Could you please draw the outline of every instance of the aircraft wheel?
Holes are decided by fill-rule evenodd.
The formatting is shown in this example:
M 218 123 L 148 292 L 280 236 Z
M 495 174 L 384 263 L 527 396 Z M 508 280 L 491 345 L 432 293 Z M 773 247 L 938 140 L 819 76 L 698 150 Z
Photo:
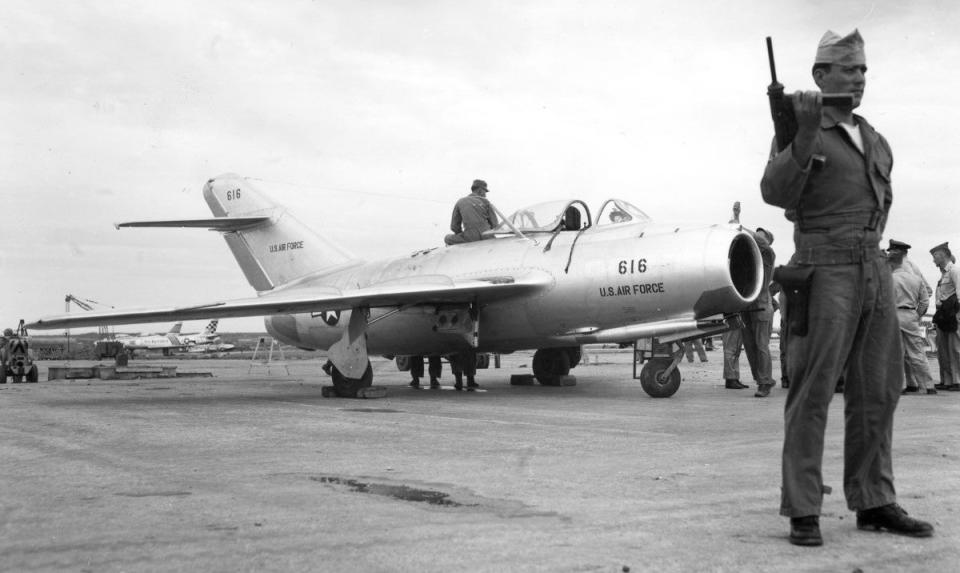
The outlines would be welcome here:
M 39 378 L 39 373 L 37 365 L 32 365 L 26 376 L 26 381 L 29 383 L 37 383 Z
M 395 360 L 397 367 L 399 371 L 409 371 L 411 367 L 411 356 L 396 356 Z
M 569 361 L 571 369 L 577 366 L 580 362 L 582 358 L 582 347 L 570 347 L 566 349 L 569 356 Z
M 362 388 L 371 386 L 373 377 L 372 368 L 369 361 L 363 375 L 359 379 L 351 378 L 342 375 L 336 367 L 331 367 L 331 374 L 333 385 L 337 395 L 341 397 L 348 397 L 353 398 L 357 397 L 357 392 Z
M 562 348 L 549 348 L 536 350 L 533 361 L 533 372 L 539 383 L 543 385 L 557 385 L 557 377 L 564 376 L 570 373 L 570 357 L 566 350 Z
M 642 387 L 646 393 L 655 398 L 664 398 L 672 396 L 678 390 L 681 380 L 679 369 L 674 369 L 668 377 L 664 378 L 663 374 L 671 364 L 673 360 L 661 358 L 655 358 L 648 361 L 642 368 L 640 378 Z
M 7 369 L 6 364 L 0 361 L 0 384 L 6 384 L 7 380 Z

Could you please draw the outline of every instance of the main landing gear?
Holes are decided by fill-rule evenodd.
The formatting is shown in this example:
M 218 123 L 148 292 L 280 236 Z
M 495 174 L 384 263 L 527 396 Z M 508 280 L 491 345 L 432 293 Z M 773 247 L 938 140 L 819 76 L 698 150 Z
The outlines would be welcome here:
M 563 385 L 565 377 L 569 375 L 570 370 L 580 363 L 582 353 L 580 347 L 567 347 L 563 348 L 547 348 L 536 350 L 533 359 L 533 373 L 540 385 L 555 386 Z
M 359 378 L 352 378 L 345 376 L 329 361 L 322 369 L 331 376 L 333 387 L 324 387 L 323 392 L 325 396 L 331 394 L 340 397 L 356 398 L 361 397 L 366 393 L 366 389 L 372 387 L 373 373 L 371 365 L 368 359 L 366 368 L 363 373 Z

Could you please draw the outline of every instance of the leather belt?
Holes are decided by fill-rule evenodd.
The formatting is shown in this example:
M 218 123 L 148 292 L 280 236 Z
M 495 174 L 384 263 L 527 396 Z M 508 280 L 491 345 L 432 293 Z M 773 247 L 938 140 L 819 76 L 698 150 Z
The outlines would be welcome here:
M 828 228 L 835 225 L 851 224 L 871 231 L 875 231 L 883 220 L 885 212 L 878 210 L 860 211 L 842 214 L 829 214 L 812 217 L 806 217 L 798 216 L 796 223 L 800 231 Z
M 792 259 L 793 264 L 816 264 L 825 265 L 856 264 L 864 262 L 868 262 L 883 256 L 878 246 L 858 246 L 856 247 L 814 247 L 797 249 Z

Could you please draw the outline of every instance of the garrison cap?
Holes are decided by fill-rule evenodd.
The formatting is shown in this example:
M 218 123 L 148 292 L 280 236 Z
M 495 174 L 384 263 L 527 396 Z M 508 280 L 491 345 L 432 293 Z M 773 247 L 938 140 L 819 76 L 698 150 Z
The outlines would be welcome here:
M 896 250 L 905 252 L 911 248 L 911 245 L 890 238 L 889 243 L 887 250 L 890 251 L 894 251 Z
M 489 191 L 487 188 L 487 184 L 485 181 L 477 179 L 473 181 L 471 188 L 471 190 L 475 190 L 479 188 Z
M 774 241 L 774 236 L 772 232 L 761 227 L 756 228 L 756 233 L 763 233 L 766 237 L 769 243 L 772 244 Z
M 864 41 L 856 28 L 854 31 L 842 37 L 829 29 L 822 37 L 818 46 L 814 64 L 836 64 L 848 66 L 865 65 Z
M 930 249 L 929 253 L 933 254 L 938 251 L 944 251 L 948 256 L 952 255 L 948 246 L 948 241 L 938 245 Z

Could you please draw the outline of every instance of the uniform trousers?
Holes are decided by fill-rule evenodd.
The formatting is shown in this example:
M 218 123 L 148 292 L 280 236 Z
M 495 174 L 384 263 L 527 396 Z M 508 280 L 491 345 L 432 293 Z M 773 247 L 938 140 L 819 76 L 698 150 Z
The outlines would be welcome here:
M 410 368 L 411 376 L 415 379 L 419 379 L 423 377 L 424 373 L 424 356 L 410 356 Z M 440 378 L 442 371 L 442 360 L 440 356 L 429 356 L 429 363 L 428 372 L 431 380 Z
M 940 378 L 941 384 L 950 385 L 960 384 L 960 332 L 947 333 L 938 328 L 936 331 L 936 338 L 938 361 L 940 372 Z
M 739 357 L 741 352 L 742 342 L 742 338 L 741 329 L 735 329 L 722 333 L 723 355 L 724 359 L 723 374 L 725 380 L 739 380 Z
M 901 337 L 904 353 L 904 370 L 906 386 L 911 387 L 917 387 L 922 391 L 932 389 L 933 383 L 925 352 L 925 337 L 919 334 L 924 331 L 916 311 L 912 309 L 898 309 L 897 312 L 899 321 L 901 325 Z
M 741 332 L 744 350 L 751 368 L 752 375 L 757 384 L 775 384 L 772 375 L 772 362 L 769 348 L 770 344 L 772 312 L 764 310 L 755 312 L 747 312 L 743 314 L 745 325 Z
M 477 356 L 475 350 L 472 349 L 459 352 L 448 357 L 452 372 L 457 379 L 465 375 L 470 379 L 476 375 L 476 366 Z
M 896 502 L 891 457 L 893 417 L 900 395 L 903 354 L 893 296 L 891 272 L 883 258 L 875 253 L 868 260 L 853 264 L 816 265 L 809 297 L 809 331 L 803 336 L 792 333 L 788 336 L 787 368 L 790 384 L 785 406 L 785 431 L 782 461 L 782 488 L 781 515 L 795 517 L 820 514 L 823 494 L 822 462 L 827 414 L 837 381 L 845 373 L 845 425 L 843 485 L 848 507 L 852 510 L 863 510 Z

